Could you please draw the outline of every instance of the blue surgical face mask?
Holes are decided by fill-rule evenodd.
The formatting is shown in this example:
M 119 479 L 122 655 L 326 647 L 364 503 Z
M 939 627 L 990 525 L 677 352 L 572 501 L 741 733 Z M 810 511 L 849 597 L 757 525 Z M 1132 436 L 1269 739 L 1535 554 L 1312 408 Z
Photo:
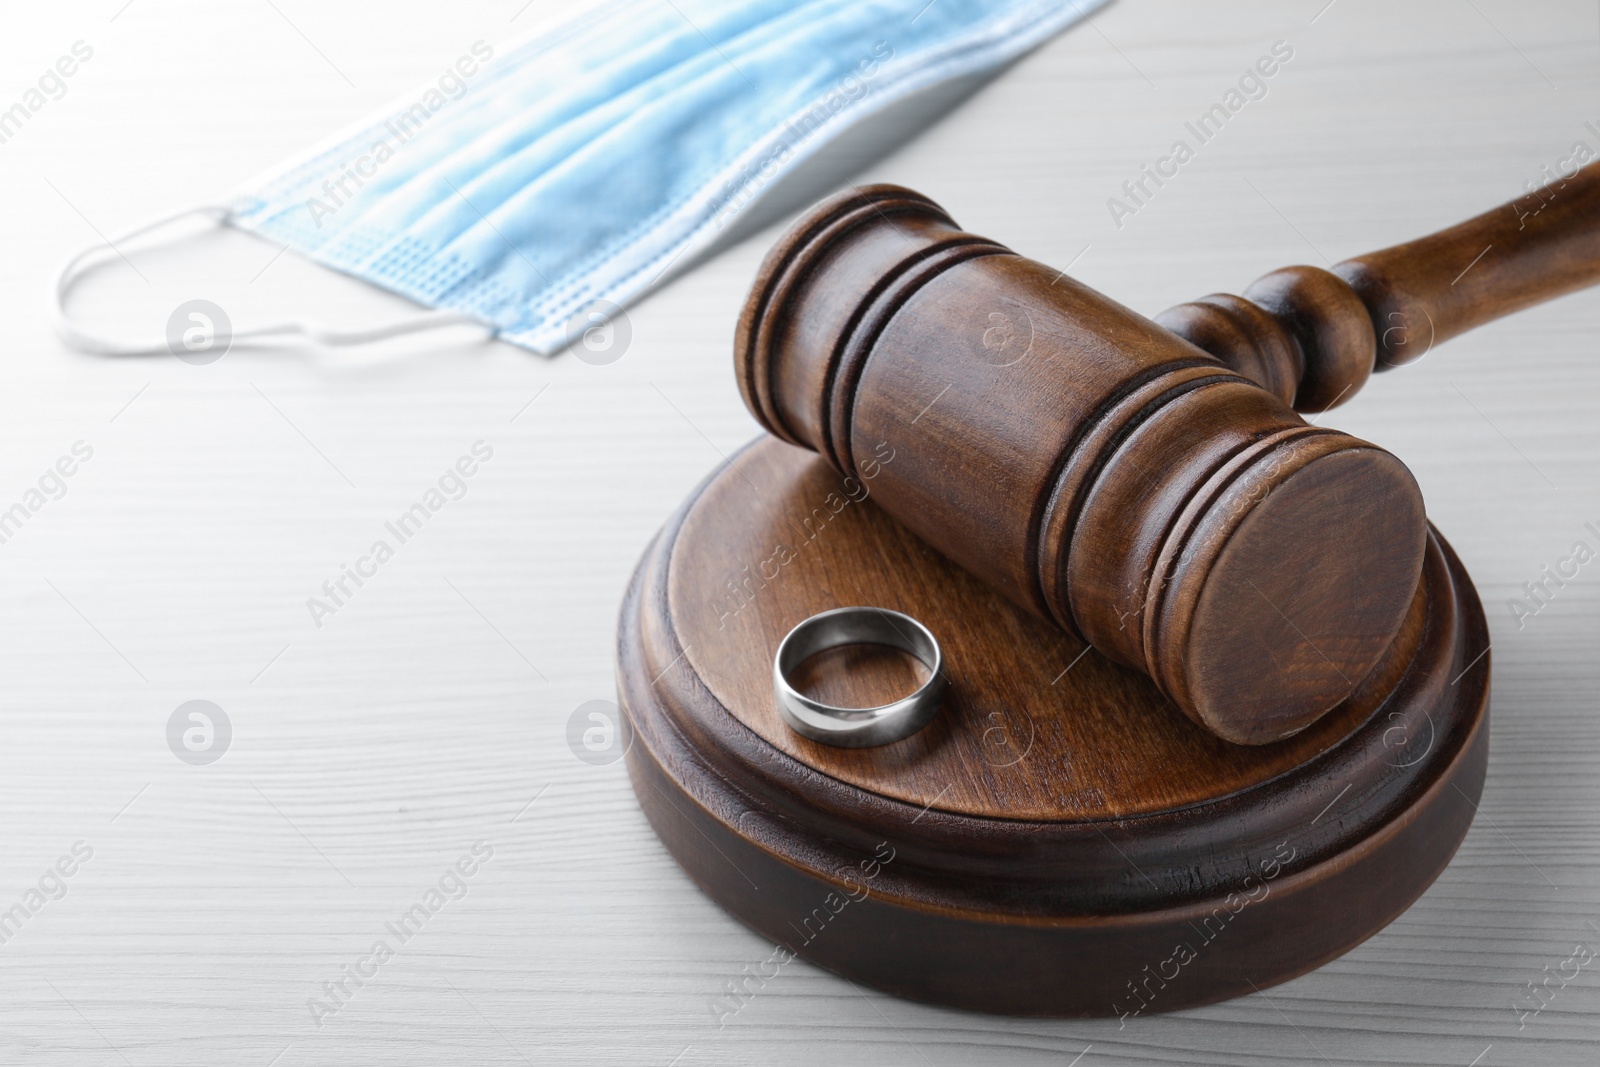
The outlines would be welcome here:
M 292 322 L 232 331 L 233 343 L 300 333 L 328 344 L 352 343 L 463 321 L 481 323 L 503 339 L 542 353 L 551 353 L 654 285 L 693 250 L 705 247 L 768 186 L 850 123 L 926 87 L 998 66 L 1100 6 L 1101 0 L 628 0 L 609 4 L 564 27 L 504 47 L 476 41 L 441 75 L 358 125 L 258 179 L 224 205 L 205 211 L 318 261 L 438 310 L 419 319 L 368 331 L 339 333 Z M 167 342 L 125 344 L 92 335 L 58 315 L 61 332 L 78 347 L 105 352 L 166 351 Z M 56 293 L 60 303 L 90 251 L 67 266 Z

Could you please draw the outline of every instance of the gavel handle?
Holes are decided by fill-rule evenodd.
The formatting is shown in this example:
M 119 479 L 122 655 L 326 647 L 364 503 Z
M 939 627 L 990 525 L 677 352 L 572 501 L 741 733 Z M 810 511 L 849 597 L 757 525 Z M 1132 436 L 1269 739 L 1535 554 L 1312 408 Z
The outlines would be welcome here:
M 1600 162 L 1594 162 L 1495 209 L 1437 233 L 1339 263 L 1330 271 L 1308 266 L 1288 267 L 1258 279 L 1239 296 L 1216 294 L 1163 311 L 1155 320 L 1305 413 L 1326 410 L 1352 397 L 1374 369 L 1387 369 L 1420 359 L 1435 345 L 1489 321 L 1600 281 Z

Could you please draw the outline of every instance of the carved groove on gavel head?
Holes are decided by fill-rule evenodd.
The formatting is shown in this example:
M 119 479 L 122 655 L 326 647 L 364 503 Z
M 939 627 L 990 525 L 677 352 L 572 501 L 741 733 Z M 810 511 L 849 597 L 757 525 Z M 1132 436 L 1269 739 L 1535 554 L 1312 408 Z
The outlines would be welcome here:
M 823 455 L 842 475 L 867 480 L 873 500 L 922 538 L 1018 603 L 1081 637 L 1110 658 L 1143 669 L 1183 712 L 1221 737 L 1246 744 L 1276 741 L 1305 727 L 1350 695 L 1391 646 L 1417 590 L 1427 531 L 1419 489 L 1407 468 L 1388 452 L 1343 433 L 1307 424 L 1288 407 L 1289 398 L 1332 403 L 1360 361 L 1307 362 L 1268 307 L 1299 324 L 1298 300 L 1347 298 L 1319 275 L 1286 274 L 1225 309 L 1182 312 L 1195 334 L 1248 335 L 1260 386 L 1175 334 L 1058 272 L 960 229 L 936 204 L 907 189 L 875 185 L 830 199 L 803 218 L 767 257 L 739 322 L 735 362 L 746 403 L 770 433 Z M 1372 347 L 1343 317 L 1332 327 L 1308 325 L 1318 343 L 1342 354 Z

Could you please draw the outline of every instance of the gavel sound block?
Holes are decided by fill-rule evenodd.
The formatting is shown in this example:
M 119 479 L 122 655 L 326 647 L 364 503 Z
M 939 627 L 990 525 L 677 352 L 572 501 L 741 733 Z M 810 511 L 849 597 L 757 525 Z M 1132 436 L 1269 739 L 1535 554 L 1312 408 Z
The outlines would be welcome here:
M 961 231 L 925 197 L 888 186 L 853 192 L 817 207 L 768 256 L 739 328 L 736 365 L 749 404 L 774 435 L 749 445 L 699 487 L 648 549 L 621 608 L 618 691 L 635 733 L 627 762 L 643 808 L 670 851 L 708 895 L 787 952 L 900 995 L 968 1008 L 1020 1014 L 1136 1016 L 1219 1000 L 1291 978 L 1355 946 L 1401 913 L 1442 871 L 1470 823 L 1487 761 L 1488 638 L 1479 599 L 1448 545 L 1425 522 L 1414 482 L 1396 459 L 1371 444 L 1303 423 L 1288 405 L 1321 410 L 1354 391 L 1369 374 L 1481 320 L 1593 280 L 1600 245 L 1566 232 L 1600 205 L 1600 180 L 1587 170 L 1539 212 L 1522 202 L 1431 238 L 1338 266 L 1277 272 L 1238 297 L 1210 297 L 1149 321 L 1049 269 Z M 951 690 L 933 726 L 882 749 L 830 749 L 789 732 L 772 704 L 771 660 L 786 631 L 811 614 L 850 603 L 890 607 L 923 620 L 943 642 Z M 880 705 L 915 685 L 912 668 L 892 655 L 839 649 L 814 677 L 815 694 L 835 704 Z M 1443 288 L 1487 243 L 1503 249 L 1469 300 Z M 713 992 L 713 1011 L 733 1012 L 773 976 L 760 968 Z

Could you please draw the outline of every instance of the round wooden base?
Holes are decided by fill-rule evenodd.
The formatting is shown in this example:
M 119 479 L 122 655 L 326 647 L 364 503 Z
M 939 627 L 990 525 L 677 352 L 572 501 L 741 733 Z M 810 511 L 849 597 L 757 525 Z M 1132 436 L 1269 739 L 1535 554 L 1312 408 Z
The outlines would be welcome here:
M 1454 553 L 1433 534 L 1417 599 L 1388 656 L 1347 702 L 1299 735 L 1267 747 L 1232 746 L 1205 732 L 1171 706 L 1142 674 L 1117 666 L 1001 598 L 928 548 L 870 503 L 871 481 L 845 483 L 814 455 L 766 438 L 745 449 L 698 489 L 647 550 L 621 608 L 618 688 L 634 734 L 627 760 L 636 792 L 657 833 L 700 888 L 779 948 L 740 981 L 729 1011 L 796 956 L 903 997 L 1010 1014 L 1130 1016 L 1196 1006 L 1283 982 L 1347 951 L 1400 915 L 1443 870 L 1470 825 L 1487 760 L 1488 634 L 1478 598 Z M 859 750 L 828 748 L 789 732 L 774 709 L 770 673 L 778 641 L 809 614 L 853 603 L 893 608 L 922 620 L 943 643 L 951 690 L 934 724 L 895 745 Z M 908 668 L 892 656 L 861 654 L 816 684 L 824 699 L 868 707 L 908 687 Z

